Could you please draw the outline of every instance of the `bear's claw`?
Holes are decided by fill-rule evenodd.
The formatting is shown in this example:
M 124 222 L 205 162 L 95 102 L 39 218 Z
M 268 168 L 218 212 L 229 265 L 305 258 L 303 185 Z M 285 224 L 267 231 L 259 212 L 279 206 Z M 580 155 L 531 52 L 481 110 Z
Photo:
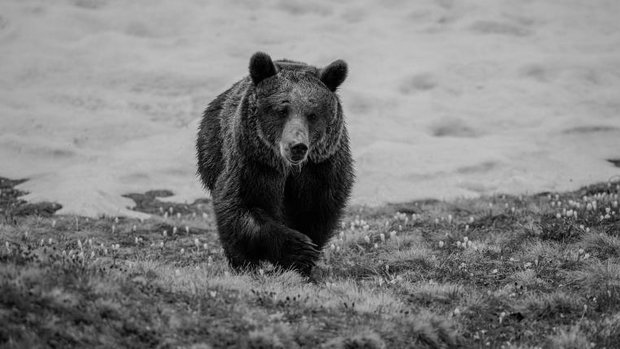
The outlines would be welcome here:
M 307 236 L 301 233 L 295 231 L 286 242 L 283 247 L 283 258 L 281 263 L 284 267 L 289 268 L 297 269 L 305 273 L 309 272 L 312 267 L 314 266 L 320 255 L 320 251 L 315 243 Z

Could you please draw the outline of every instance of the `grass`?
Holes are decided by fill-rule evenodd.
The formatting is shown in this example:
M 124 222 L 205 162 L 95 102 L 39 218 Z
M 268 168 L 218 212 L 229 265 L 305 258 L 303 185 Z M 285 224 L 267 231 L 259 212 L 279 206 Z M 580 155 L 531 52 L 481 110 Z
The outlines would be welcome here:
M 351 207 L 309 282 L 293 272 L 278 270 L 267 264 L 255 273 L 234 273 L 228 268 L 217 238 L 211 205 L 206 199 L 185 205 L 158 200 L 170 192 L 160 191 L 128 195 L 138 203 L 136 209 L 153 215 L 145 220 L 116 217 L 90 218 L 52 215 L 57 206 L 49 203 L 27 204 L 17 198 L 23 194 L 13 187 L 20 181 L 0 180 L 0 346 L 10 348 L 37 347 L 294 348 L 614 348 L 620 341 L 620 215 L 618 207 L 619 182 L 596 184 L 570 193 L 547 193 L 522 197 L 503 195 L 446 202 L 427 200 L 375 208 Z

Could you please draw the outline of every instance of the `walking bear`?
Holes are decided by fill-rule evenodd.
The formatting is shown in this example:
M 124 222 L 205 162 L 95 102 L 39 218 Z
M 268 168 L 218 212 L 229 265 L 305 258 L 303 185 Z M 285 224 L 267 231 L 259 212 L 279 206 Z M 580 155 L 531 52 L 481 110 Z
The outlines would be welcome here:
M 264 260 L 286 269 L 294 269 L 307 276 L 318 259 L 321 250 L 332 236 L 348 199 L 354 180 L 353 164 L 343 112 L 336 90 L 347 77 L 347 64 L 340 59 L 323 68 L 287 60 L 272 61 L 269 55 L 258 51 L 250 59 L 249 76 L 239 81 L 209 104 L 200 124 L 197 140 L 198 172 L 206 188 L 211 192 L 220 240 L 230 265 L 235 269 L 252 268 Z

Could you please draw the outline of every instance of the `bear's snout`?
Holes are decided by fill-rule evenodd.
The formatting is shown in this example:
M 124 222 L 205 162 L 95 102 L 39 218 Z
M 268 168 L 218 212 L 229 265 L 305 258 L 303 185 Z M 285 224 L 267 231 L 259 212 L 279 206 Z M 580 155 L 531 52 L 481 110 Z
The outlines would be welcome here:
M 308 152 L 309 146 L 304 142 L 280 142 L 280 152 L 282 157 L 289 163 L 293 165 L 297 165 L 301 163 L 306 160 Z
M 292 160 L 297 161 L 302 161 L 305 157 L 308 150 L 308 146 L 307 145 L 302 143 L 298 143 L 298 144 L 293 145 L 290 149 Z
M 302 118 L 297 116 L 292 116 L 284 126 L 282 137 L 280 141 L 280 152 L 282 157 L 289 163 L 293 165 L 297 165 L 306 160 L 309 148 L 308 125 L 306 121 Z

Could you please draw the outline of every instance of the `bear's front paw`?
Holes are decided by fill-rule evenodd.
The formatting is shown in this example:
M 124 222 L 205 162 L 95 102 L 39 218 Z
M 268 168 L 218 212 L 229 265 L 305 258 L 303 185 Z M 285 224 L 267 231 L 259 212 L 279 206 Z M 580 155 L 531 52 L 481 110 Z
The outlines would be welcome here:
M 305 275 L 309 274 L 316 261 L 319 258 L 320 252 L 317 245 L 313 243 L 309 237 L 297 231 L 292 231 L 287 238 L 283 247 L 282 259 L 281 263 L 284 267 L 296 269 Z

